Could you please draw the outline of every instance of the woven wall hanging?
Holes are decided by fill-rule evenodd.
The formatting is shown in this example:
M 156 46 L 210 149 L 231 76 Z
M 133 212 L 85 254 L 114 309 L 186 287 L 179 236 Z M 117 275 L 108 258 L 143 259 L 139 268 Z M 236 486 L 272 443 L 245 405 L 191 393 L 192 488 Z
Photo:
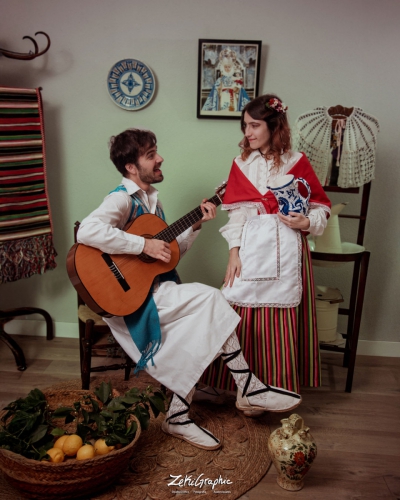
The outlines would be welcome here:
M 51 216 L 46 184 L 46 165 L 43 114 L 40 89 L 28 89 L 0 87 L 0 283 L 11 282 L 37 274 L 43 274 L 45 271 L 56 267 L 55 257 L 57 255 L 53 245 Z

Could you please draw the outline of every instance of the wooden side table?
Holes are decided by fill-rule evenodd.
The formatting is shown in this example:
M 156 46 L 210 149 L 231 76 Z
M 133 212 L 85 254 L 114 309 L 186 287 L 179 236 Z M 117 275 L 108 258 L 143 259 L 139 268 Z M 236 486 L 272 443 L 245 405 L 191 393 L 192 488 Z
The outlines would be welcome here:
M 24 353 L 19 345 L 4 329 L 4 325 L 16 317 L 24 315 L 35 314 L 40 314 L 44 316 L 46 323 L 46 334 L 47 340 L 53 340 L 54 335 L 52 319 L 48 312 L 39 308 L 27 307 L 25 308 L 21 308 L 6 310 L 0 310 L 0 338 L 11 350 L 13 354 L 19 371 L 24 371 L 27 367 Z

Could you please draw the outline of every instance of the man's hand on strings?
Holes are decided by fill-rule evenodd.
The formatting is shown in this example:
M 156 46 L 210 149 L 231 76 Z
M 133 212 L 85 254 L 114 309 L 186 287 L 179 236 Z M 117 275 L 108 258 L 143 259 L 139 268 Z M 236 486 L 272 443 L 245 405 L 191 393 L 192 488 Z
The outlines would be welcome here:
M 170 244 L 161 240 L 153 239 L 147 239 L 146 237 L 143 252 L 144 253 L 149 256 L 167 263 L 169 263 L 171 259 L 171 255 Z
M 196 223 L 192 226 L 193 230 L 194 231 L 195 231 L 200 228 L 202 223 L 213 219 L 216 217 L 216 206 L 212 203 L 208 201 L 206 200 L 208 199 L 203 199 L 202 203 L 200 205 L 201 210 L 203 214 L 202 220 Z

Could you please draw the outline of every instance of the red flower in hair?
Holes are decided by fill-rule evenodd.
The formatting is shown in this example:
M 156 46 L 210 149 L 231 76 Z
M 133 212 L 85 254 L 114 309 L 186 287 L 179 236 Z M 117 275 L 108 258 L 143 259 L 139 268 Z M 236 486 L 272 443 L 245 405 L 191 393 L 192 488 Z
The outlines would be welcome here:
M 285 113 L 288 108 L 288 107 L 283 104 L 279 99 L 275 98 L 271 98 L 266 105 L 267 108 L 271 108 L 280 113 Z

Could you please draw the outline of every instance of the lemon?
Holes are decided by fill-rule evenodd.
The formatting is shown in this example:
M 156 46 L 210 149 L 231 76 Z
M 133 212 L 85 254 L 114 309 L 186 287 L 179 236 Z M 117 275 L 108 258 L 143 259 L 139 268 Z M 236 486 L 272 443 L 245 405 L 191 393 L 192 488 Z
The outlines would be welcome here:
M 57 439 L 57 440 L 54 445 L 54 448 L 58 448 L 62 450 L 63 446 L 63 445 L 65 441 L 68 436 L 67 434 L 66 434 Z
M 75 434 L 71 434 L 73 435 L 68 435 L 63 444 L 62 449 L 65 455 L 70 456 L 74 456 L 82 446 L 83 444 L 81 437 Z
M 111 451 L 116 447 L 114 446 L 107 446 L 105 440 L 103 439 L 98 439 L 95 443 L 95 445 L 94 446 L 96 455 L 103 455 L 108 453 Z
M 93 458 L 95 455 L 95 451 L 94 447 L 90 444 L 86 444 L 81 447 L 78 451 L 76 457 L 77 460 L 81 460 Z
M 64 454 L 62 450 L 58 448 L 54 448 L 54 447 L 47 451 L 47 453 L 50 457 L 50 462 L 57 463 L 63 462 L 64 458 Z

